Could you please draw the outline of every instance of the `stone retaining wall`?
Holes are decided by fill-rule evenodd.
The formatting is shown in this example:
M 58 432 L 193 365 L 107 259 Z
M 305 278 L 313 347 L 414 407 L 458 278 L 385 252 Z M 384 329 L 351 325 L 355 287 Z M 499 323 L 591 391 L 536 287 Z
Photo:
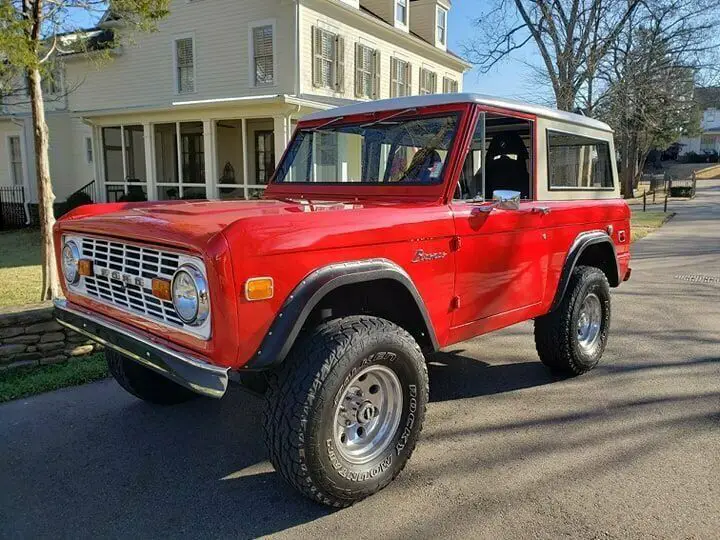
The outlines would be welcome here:
M 49 364 L 62 362 L 71 357 L 83 356 L 94 352 L 101 347 L 81 335 L 64 328 L 53 319 L 53 309 L 51 303 L 0 310 L 0 369 L 5 369 L 30 365 Z

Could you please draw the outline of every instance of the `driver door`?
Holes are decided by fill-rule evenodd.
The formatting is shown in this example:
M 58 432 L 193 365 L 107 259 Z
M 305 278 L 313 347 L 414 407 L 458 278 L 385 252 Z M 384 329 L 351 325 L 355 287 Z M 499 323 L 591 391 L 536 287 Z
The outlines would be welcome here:
M 467 158 L 474 166 L 468 164 L 464 167 L 457 199 L 450 204 L 460 248 L 456 252 L 456 303 L 452 325 L 458 327 L 492 317 L 523 310 L 541 302 L 544 294 L 548 263 L 548 233 L 544 227 L 546 209 L 531 198 L 522 199 L 517 209 L 500 209 L 490 200 L 493 194 L 484 195 L 483 191 L 491 185 L 498 189 L 504 189 L 502 177 L 484 178 L 483 168 L 487 159 L 498 158 L 486 150 L 493 148 L 492 137 L 503 136 L 507 140 L 523 140 L 528 152 L 528 170 L 530 171 L 533 126 L 530 120 L 481 113 L 471 148 Z M 527 173 L 527 193 L 533 193 L 533 175 Z M 503 152 L 522 154 L 522 149 L 513 149 L 506 146 Z M 518 180 L 507 178 L 507 185 L 513 188 L 518 186 Z M 475 194 L 471 200 L 465 193 Z M 515 130 L 518 137 L 508 133 Z

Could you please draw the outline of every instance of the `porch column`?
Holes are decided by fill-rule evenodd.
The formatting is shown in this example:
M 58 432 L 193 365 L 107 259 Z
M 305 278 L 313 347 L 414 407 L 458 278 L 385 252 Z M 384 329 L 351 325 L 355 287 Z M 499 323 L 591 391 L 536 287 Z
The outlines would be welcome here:
M 155 175 L 156 171 L 155 160 L 153 125 L 149 123 L 143 123 L 143 137 L 145 157 L 145 171 L 147 186 L 147 199 L 150 201 L 157 200 L 156 182 Z
M 92 128 L 93 136 L 93 143 L 94 147 L 93 152 L 93 156 L 95 165 L 96 179 L 96 193 L 100 202 L 107 202 L 107 192 L 105 188 L 105 181 L 104 154 L 102 134 L 102 128 L 93 124 Z
M 244 117 L 241 120 L 241 129 L 243 164 L 243 176 L 244 194 L 244 198 L 247 199 L 249 194 L 247 186 L 249 182 L 249 164 L 250 156 L 248 156 L 247 129 L 247 121 Z
M 204 168 L 206 191 L 207 198 L 212 199 L 219 198 L 219 194 L 216 186 L 217 182 L 217 163 L 215 133 L 215 120 L 203 120 Z
M 281 115 L 273 117 L 274 127 L 275 160 L 276 167 L 278 165 L 289 139 L 290 133 L 290 121 L 289 116 Z

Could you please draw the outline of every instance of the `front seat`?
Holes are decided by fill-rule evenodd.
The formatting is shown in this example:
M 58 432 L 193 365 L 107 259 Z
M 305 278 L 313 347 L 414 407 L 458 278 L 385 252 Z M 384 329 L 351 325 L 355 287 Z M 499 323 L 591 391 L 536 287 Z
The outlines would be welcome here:
M 495 135 L 490 143 L 486 159 L 486 191 L 485 198 L 490 199 L 495 190 L 510 190 L 520 192 L 522 199 L 529 199 L 530 193 L 530 179 L 527 167 L 528 152 L 522 139 L 518 133 L 508 132 Z

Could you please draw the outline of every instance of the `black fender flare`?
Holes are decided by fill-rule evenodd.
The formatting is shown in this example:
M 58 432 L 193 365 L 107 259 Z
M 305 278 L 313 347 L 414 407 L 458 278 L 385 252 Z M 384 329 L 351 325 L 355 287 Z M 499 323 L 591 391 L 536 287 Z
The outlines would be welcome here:
M 404 269 L 390 260 L 377 258 L 332 264 L 315 270 L 304 278 L 287 297 L 268 330 L 260 346 L 255 353 L 242 368 L 249 370 L 260 370 L 270 368 L 283 362 L 311 312 L 327 294 L 338 287 L 350 284 L 387 279 L 397 281 L 406 288 L 414 300 L 424 320 L 433 349 L 439 349 L 433 326 L 422 298 L 410 277 Z
M 612 250 L 615 267 L 615 274 L 608 276 L 611 286 L 617 286 L 620 281 L 619 277 L 620 273 L 615 246 L 609 235 L 604 231 L 590 231 L 579 234 L 572 244 L 569 250 L 564 263 L 561 275 L 551 307 L 549 311 L 555 310 L 562 301 L 567 289 L 571 275 L 576 265 L 582 254 L 589 246 L 604 243 L 608 244 Z

